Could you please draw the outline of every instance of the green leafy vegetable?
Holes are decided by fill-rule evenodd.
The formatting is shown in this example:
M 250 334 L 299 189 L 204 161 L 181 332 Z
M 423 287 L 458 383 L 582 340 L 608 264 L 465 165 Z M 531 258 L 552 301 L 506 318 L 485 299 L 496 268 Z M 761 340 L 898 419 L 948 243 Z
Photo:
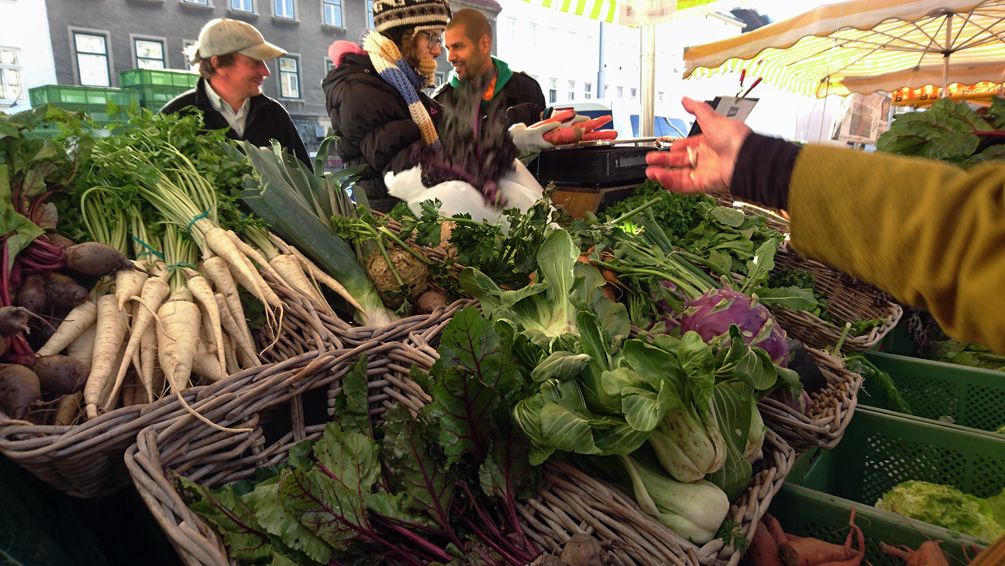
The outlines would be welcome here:
M 876 502 L 876 507 L 883 510 L 900 513 L 906 517 L 921 520 L 987 541 L 995 541 L 1005 530 L 995 519 L 995 514 L 991 504 L 987 501 L 961 491 L 951 486 L 935 484 L 919 481 L 906 481 L 886 493 Z

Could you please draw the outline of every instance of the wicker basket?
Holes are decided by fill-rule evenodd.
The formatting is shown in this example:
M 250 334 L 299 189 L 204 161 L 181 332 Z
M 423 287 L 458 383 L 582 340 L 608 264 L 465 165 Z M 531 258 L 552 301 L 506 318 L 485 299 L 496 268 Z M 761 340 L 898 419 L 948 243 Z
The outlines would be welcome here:
M 821 263 L 803 258 L 783 245 L 774 258 L 776 268 L 802 270 L 810 272 L 814 277 L 815 292 L 827 294 L 828 308 L 832 314 L 844 320 L 873 319 L 885 319 L 885 322 L 873 328 L 868 334 L 861 336 L 846 336 L 841 351 L 867 351 L 872 349 L 895 327 L 903 314 L 903 307 L 891 301 L 877 289 L 852 279 L 846 275 Z M 842 327 L 824 321 L 814 315 L 804 311 L 793 311 L 783 307 L 772 307 L 771 311 L 790 337 L 799 339 L 806 345 L 816 348 L 835 347 L 843 331 Z
M 828 450 L 834 448 L 840 441 L 854 414 L 857 403 L 857 394 L 862 382 L 862 377 L 845 369 L 841 359 L 820 350 L 808 349 L 812 358 L 827 380 L 827 386 L 811 395 L 811 405 L 806 414 L 802 414 L 783 403 L 770 398 L 763 398 L 758 404 L 763 419 L 766 425 L 781 436 L 799 454 L 817 446 Z
M 267 446 L 266 436 L 260 425 L 259 414 L 293 399 L 301 393 L 330 385 L 341 391 L 341 379 L 362 354 L 367 354 L 370 412 L 378 416 L 397 399 L 416 410 L 430 400 L 408 376 L 413 363 L 428 371 L 435 359 L 428 354 L 428 347 L 420 338 L 419 343 L 371 342 L 342 355 L 325 354 L 309 363 L 321 371 L 303 372 L 284 372 L 282 379 L 272 379 L 206 414 L 209 419 L 224 426 L 253 428 L 253 432 L 222 432 L 194 419 L 179 420 L 170 427 L 150 427 L 142 431 L 125 455 L 125 463 L 140 494 L 185 563 L 191 566 L 231 566 L 226 551 L 216 534 L 182 501 L 171 479 L 173 473 L 179 473 L 206 486 L 215 487 L 250 477 L 256 468 L 284 462 L 291 447 L 303 439 L 318 437 L 325 424 L 307 424 L 294 406 L 290 408 L 291 430 Z
M 715 198 L 717 206 L 731 208 L 735 208 L 742 211 L 746 216 L 761 216 L 765 217 L 767 227 L 780 233 L 787 235 L 790 231 L 789 221 L 776 210 L 771 209 L 733 197 L 730 193 L 717 193 L 709 195 Z
M 517 504 L 526 534 L 540 547 L 557 553 L 563 543 L 576 533 L 585 533 L 610 544 L 610 564 L 656 566 L 669 565 L 684 566 L 737 565 L 741 555 L 730 546 L 725 546 L 721 538 L 697 547 L 642 511 L 633 499 L 607 483 L 584 474 L 568 464 L 551 459 L 545 464 L 543 472 L 544 484 L 533 497 Z M 751 541 L 758 522 L 767 510 L 773 496 L 781 487 L 795 460 L 795 453 L 780 436 L 769 430 L 765 437 L 764 458 L 755 465 L 755 471 L 747 490 L 730 509 L 728 518 L 742 525 L 743 534 Z

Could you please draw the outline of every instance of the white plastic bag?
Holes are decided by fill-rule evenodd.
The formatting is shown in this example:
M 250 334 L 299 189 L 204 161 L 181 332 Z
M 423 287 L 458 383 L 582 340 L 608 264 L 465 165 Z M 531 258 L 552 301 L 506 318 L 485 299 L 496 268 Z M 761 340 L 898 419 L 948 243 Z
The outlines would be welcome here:
M 421 203 L 427 200 L 439 199 L 443 204 L 440 209 L 441 216 L 449 217 L 455 214 L 469 213 L 474 221 L 488 220 L 495 222 L 501 215 L 502 210 L 497 210 L 486 204 L 483 194 L 467 182 L 459 181 L 448 181 L 429 188 L 423 186 L 421 180 L 421 165 L 398 174 L 388 173 L 385 177 L 385 183 L 391 196 L 406 202 L 412 212 L 418 217 L 421 213 Z M 543 189 L 522 163 L 514 159 L 515 169 L 503 177 L 499 183 L 499 192 L 505 202 L 505 208 L 518 208 L 524 212 L 543 196 Z

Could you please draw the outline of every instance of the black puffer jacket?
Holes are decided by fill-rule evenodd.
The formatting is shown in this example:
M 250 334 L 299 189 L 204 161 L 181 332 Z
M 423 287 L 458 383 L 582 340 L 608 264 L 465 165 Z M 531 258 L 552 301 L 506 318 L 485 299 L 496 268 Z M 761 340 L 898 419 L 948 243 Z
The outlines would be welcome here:
M 373 210 L 388 212 L 397 201 L 388 195 L 383 178 L 387 172 L 400 172 L 411 168 L 416 164 L 412 156 L 414 146 L 421 148 L 424 144 L 418 125 L 413 121 L 404 98 L 395 87 L 383 80 L 378 74 L 367 55 L 347 54 L 337 68 L 331 71 L 322 83 L 332 127 L 338 137 L 336 148 L 346 167 L 368 164 L 356 186 L 364 189 Z M 419 100 L 429 113 L 434 125 L 438 126 L 441 106 L 419 90 Z
M 264 94 L 251 97 L 243 138 L 232 129 L 227 129 L 226 137 L 240 141 L 247 140 L 259 147 L 270 147 L 272 138 L 278 140 L 280 145 L 297 156 L 313 172 L 313 163 L 300 136 L 289 114 L 282 105 Z M 168 114 L 179 112 L 185 115 L 191 112 L 188 108 L 193 107 L 202 111 L 204 126 L 209 130 L 229 128 L 229 124 L 220 112 L 215 110 L 205 92 L 205 78 L 199 78 L 195 89 L 182 93 L 162 107 L 159 113 Z
M 497 112 L 504 112 L 508 127 L 521 122 L 529 126 L 541 120 L 543 112 L 547 106 L 539 83 L 524 72 L 513 72 L 506 82 L 493 98 Z M 453 80 L 443 84 L 433 95 L 434 99 L 446 107 L 456 102 L 457 95 Z M 480 115 L 485 118 L 490 104 L 483 103 L 480 110 Z

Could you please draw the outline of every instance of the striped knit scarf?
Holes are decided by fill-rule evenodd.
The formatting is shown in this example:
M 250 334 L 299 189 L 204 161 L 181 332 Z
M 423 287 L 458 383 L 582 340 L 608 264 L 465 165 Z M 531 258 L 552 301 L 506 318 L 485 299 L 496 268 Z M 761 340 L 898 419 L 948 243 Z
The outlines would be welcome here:
M 430 146 L 439 146 L 439 140 L 436 130 L 428 113 L 421 103 L 417 94 L 417 89 L 425 87 L 426 82 L 402 57 L 396 45 L 378 32 L 372 30 L 363 37 L 363 47 L 368 53 L 371 61 L 381 78 L 396 88 L 406 101 L 412 119 L 419 127 L 423 140 Z

